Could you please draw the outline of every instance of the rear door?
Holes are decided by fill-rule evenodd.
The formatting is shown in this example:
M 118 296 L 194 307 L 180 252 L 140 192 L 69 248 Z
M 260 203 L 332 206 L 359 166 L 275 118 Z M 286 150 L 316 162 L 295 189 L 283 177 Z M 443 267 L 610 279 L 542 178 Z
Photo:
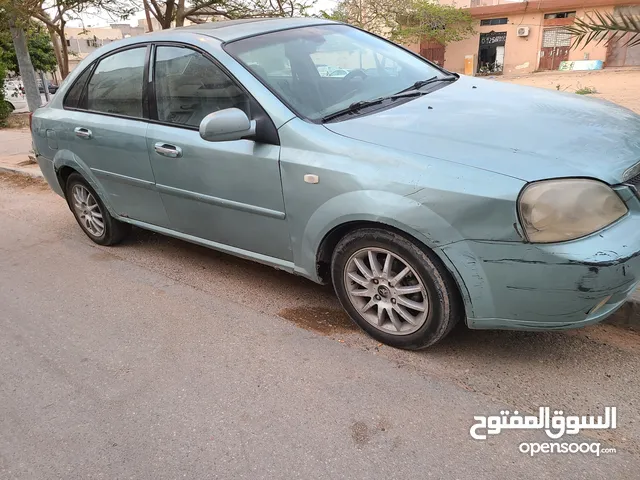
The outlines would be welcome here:
M 68 150 L 95 175 L 108 197 L 109 202 L 119 215 L 155 225 L 168 227 L 168 219 L 159 195 L 155 188 L 155 182 L 146 143 L 146 135 L 148 124 L 146 117 L 147 103 L 144 97 L 145 66 L 149 56 L 149 47 L 142 45 L 118 51 L 102 58 L 80 76 L 65 98 L 64 124 L 59 141 Z
M 282 260 L 291 261 L 292 257 L 288 229 L 286 224 L 279 163 L 280 148 L 276 129 L 264 111 L 250 95 L 218 64 L 210 57 L 187 46 L 172 44 L 158 44 L 155 53 L 152 95 L 155 99 L 150 108 L 150 115 L 154 119 L 147 131 L 147 145 L 157 185 L 173 229 L 209 241 Z M 257 120 L 259 141 L 245 139 L 236 141 L 208 142 L 200 137 L 198 128 L 202 119 L 208 114 L 228 108 L 240 108 L 252 119 Z

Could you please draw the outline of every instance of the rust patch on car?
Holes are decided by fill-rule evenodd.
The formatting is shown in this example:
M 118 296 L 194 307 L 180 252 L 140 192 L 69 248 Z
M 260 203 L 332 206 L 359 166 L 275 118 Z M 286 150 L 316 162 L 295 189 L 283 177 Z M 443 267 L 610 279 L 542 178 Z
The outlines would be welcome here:
M 341 310 L 322 307 L 313 307 L 299 306 L 284 309 L 278 312 L 278 316 L 290 321 L 302 328 L 326 335 L 356 331 L 357 327 L 351 320 L 345 312 Z

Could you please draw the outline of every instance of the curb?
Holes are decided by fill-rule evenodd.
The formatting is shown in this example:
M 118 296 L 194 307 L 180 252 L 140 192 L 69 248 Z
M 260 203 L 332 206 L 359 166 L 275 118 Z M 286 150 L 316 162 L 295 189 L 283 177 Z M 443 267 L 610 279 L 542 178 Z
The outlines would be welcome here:
M 11 173 L 34 178 L 45 178 L 39 168 L 35 169 L 0 165 L 0 172 L 4 172 Z

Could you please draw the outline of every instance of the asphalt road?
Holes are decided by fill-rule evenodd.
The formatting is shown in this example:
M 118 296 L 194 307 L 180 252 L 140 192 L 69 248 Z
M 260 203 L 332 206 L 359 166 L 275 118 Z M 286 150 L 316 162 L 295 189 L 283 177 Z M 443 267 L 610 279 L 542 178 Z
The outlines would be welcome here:
M 637 479 L 640 470 L 639 393 L 640 342 L 637 335 L 611 326 L 599 326 L 572 333 L 470 332 L 461 327 L 440 345 L 420 353 L 403 352 L 381 346 L 353 328 L 341 314 L 331 290 L 275 270 L 140 230 L 120 247 L 104 248 L 92 244 L 76 225 L 63 200 L 38 183 L 0 174 L 0 479 L 20 479 L 327 478 L 544 479 Z M 504 408 L 531 412 L 544 405 L 577 415 L 601 414 L 605 406 L 618 406 L 618 429 L 569 439 L 617 448 L 617 453 L 595 457 L 587 454 L 526 456 L 518 451 L 518 443 L 547 440 L 540 432 L 505 432 L 480 442 L 468 436 L 474 415 L 494 415 Z

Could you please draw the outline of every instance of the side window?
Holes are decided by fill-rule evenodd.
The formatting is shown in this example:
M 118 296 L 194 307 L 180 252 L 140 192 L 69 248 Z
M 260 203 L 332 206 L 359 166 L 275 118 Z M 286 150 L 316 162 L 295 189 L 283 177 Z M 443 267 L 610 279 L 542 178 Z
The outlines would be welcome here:
M 146 47 L 141 47 L 128 50 L 111 55 L 101 60 L 88 84 L 86 99 L 86 109 L 93 111 L 116 114 L 139 118 L 143 116 L 143 82 Z
M 198 52 L 187 48 L 163 46 L 159 46 L 156 51 L 155 69 L 154 73 L 155 83 L 155 94 L 159 121 L 197 127 L 205 116 L 216 111 L 231 108 L 239 108 L 249 115 L 249 97 L 215 64 Z
M 92 67 L 90 66 L 78 77 L 73 85 L 69 90 L 65 98 L 64 99 L 63 106 L 67 108 L 81 108 L 81 105 L 79 105 L 83 91 L 89 77 Z

